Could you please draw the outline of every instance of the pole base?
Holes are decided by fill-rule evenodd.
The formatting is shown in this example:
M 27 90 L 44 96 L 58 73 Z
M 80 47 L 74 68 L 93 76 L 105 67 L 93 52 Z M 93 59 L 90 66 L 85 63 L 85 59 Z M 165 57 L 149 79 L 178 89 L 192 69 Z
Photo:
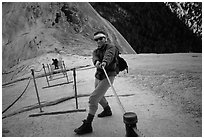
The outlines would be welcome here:
M 131 112 L 126 112 L 123 116 L 123 120 L 125 124 L 126 130 L 126 137 L 139 137 L 139 136 L 133 129 L 133 128 L 137 129 L 136 123 L 138 122 L 137 115 L 135 113 Z

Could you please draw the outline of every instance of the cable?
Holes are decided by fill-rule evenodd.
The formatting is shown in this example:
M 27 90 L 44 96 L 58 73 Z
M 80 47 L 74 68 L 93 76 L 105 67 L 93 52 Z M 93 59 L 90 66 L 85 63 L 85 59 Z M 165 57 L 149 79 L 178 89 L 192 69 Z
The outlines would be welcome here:
M 125 111 L 124 107 L 121 102 L 113 86 L 111 83 L 111 82 L 106 72 L 106 71 L 102 65 L 102 68 L 104 72 L 111 87 L 113 91 L 115 97 L 117 101 L 120 106 L 121 109 L 124 115 Z
M 121 109 L 124 115 L 126 112 L 123 105 L 122 104 L 113 86 L 111 83 L 111 82 L 108 76 L 104 67 L 102 65 L 102 68 L 104 72 L 111 87 L 113 91 L 115 97 L 118 102 L 118 104 L 119 104 Z M 132 128 L 136 134 L 140 137 L 144 137 L 144 135 L 136 128 Z
M 3 114 L 5 112 L 16 103 L 25 92 L 28 87 L 28 86 L 30 82 L 31 78 L 30 77 L 28 83 L 26 87 L 20 96 L 10 105 L 1 113 Z
M 77 69 L 77 71 L 87 70 L 95 68 L 93 65 L 92 67 L 81 69 Z
M 42 67 L 39 71 L 35 70 L 35 72 L 41 72 L 43 68 Z

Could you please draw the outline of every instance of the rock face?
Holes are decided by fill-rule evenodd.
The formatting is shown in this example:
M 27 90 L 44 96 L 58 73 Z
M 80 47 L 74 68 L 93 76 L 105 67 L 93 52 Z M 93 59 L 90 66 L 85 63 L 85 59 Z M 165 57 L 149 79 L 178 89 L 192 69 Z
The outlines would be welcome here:
M 16 65 L 21 61 L 36 57 L 41 55 L 45 53 L 53 53 L 51 52 L 74 54 L 86 56 L 87 55 L 91 55 L 92 50 L 96 48 L 96 45 L 93 39 L 93 35 L 95 31 L 102 30 L 106 31 L 112 43 L 118 46 L 122 53 L 126 53 L 135 54 L 135 52 L 129 44 L 123 37 L 108 21 L 103 18 L 93 9 L 89 3 L 54 3 L 42 2 L 34 3 L 30 2 L 26 3 L 2 3 L 2 58 L 3 71 Z
M 183 2 L 182 5 L 184 6 L 179 6 L 179 3 L 173 2 L 167 3 L 178 10 L 172 10 L 166 5 L 166 2 L 92 2 L 90 3 L 93 7 L 100 15 L 106 19 L 125 37 L 132 47 L 137 53 L 187 53 L 191 52 L 202 53 L 202 35 L 199 35 L 201 25 L 202 7 L 202 3 L 196 3 L 192 2 L 188 3 Z M 189 25 L 193 25 L 195 28 L 192 30 Z M 197 29 L 197 34 L 192 31 L 196 31 Z M 183 10 L 179 9 L 183 7 Z M 184 12 L 186 14 L 181 14 Z

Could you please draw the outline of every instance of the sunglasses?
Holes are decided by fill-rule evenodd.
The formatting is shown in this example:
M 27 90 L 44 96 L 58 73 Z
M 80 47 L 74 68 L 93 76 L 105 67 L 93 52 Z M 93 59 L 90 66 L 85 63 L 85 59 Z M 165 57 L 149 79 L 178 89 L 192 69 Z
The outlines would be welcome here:
M 101 41 L 104 37 L 101 37 L 93 40 L 97 41 L 96 42 L 99 40 Z

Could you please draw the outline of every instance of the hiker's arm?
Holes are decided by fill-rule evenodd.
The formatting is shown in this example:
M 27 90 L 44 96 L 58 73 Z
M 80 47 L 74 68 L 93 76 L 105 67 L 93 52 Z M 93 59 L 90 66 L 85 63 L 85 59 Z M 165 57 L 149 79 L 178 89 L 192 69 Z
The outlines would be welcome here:
M 106 62 L 106 66 L 108 66 L 114 59 L 116 51 L 116 47 L 111 45 L 108 46 L 103 58 L 102 62 Z
M 93 51 L 92 57 L 92 61 L 95 66 L 97 65 L 95 64 L 100 64 L 97 62 L 101 62 L 99 60 L 99 58 L 96 53 L 96 51 L 97 50 Z

